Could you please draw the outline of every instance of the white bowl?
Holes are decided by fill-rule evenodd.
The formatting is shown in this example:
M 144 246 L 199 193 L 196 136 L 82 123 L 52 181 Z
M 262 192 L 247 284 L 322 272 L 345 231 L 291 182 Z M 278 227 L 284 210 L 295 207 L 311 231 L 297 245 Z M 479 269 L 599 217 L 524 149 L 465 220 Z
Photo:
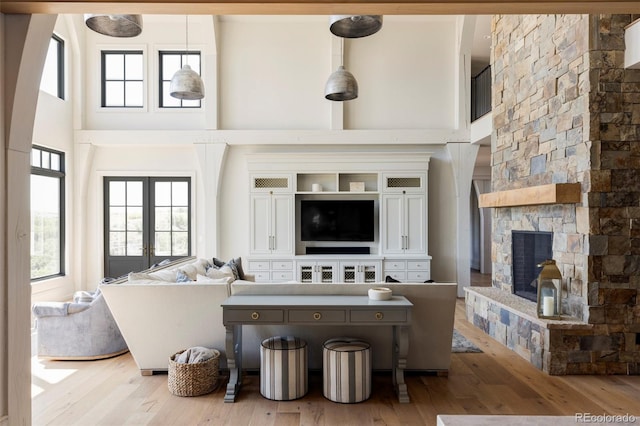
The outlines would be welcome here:
M 392 290 L 388 288 L 384 287 L 375 287 L 377 288 L 372 288 L 368 290 L 368 293 L 369 299 L 374 300 L 390 300 L 392 296 Z

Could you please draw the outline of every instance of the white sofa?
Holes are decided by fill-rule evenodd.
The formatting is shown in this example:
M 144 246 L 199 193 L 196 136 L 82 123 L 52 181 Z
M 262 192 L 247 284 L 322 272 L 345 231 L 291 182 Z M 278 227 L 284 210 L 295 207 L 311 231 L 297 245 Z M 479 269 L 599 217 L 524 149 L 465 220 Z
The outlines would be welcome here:
M 143 375 L 167 370 L 168 358 L 175 353 L 192 346 L 202 346 L 219 349 L 222 353 L 221 367 L 226 368 L 225 329 L 222 323 L 221 303 L 232 294 L 357 294 L 366 295 L 368 289 L 382 284 L 312 284 L 290 283 L 273 284 L 255 283 L 248 280 L 237 280 L 230 284 L 210 283 L 177 283 L 149 280 L 135 280 L 101 286 L 106 300 L 135 360 Z M 395 294 L 404 295 L 413 303 L 407 370 L 445 372 L 449 370 L 457 285 L 453 283 L 385 283 Z M 243 328 L 243 368 L 259 369 L 259 346 L 263 338 L 290 333 L 307 340 L 309 347 L 309 368 L 321 368 L 322 344 L 327 338 L 346 335 L 363 338 L 371 343 L 374 352 L 373 367 L 377 370 L 389 370 L 391 366 L 391 327 L 344 327 L 326 326 L 306 327 L 263 325 Z M 174 269 L 182 264 L 173 264 Z

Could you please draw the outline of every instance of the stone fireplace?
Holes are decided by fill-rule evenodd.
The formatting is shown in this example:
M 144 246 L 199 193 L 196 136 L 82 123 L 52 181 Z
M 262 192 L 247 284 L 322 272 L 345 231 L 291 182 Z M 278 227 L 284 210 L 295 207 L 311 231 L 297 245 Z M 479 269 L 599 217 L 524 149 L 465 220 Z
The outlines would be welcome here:
M 521 202 L 493 205 L 492 288 L 466 288 L 467 319 L 549 374 L 640 374 L 640 176 L 640 70 L 624 69 L 624 28 L 639 16 L 629 15 L 500 15 L 493 18 L 492 82 L 494 142 L 492 153 L 492 193 L 501 193 L 568 183 L 579 184 L 578 200 L 542 201 L 530 196 Z M 537 318 L 534 301 L 514 296 L 515 276 L 512 234 L 513 230 L 552 233 L 551 254 L 563 276 L 563 320 L 545 320 Z

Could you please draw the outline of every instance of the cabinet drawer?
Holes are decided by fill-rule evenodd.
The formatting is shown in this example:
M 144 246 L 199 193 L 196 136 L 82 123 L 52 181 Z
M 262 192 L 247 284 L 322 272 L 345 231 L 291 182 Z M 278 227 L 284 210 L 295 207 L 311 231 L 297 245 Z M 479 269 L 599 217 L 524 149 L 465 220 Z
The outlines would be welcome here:
M 293 262 L 291 261 L 272 261 L 271 264 L 272 270 L 278 270 L 276 271 L 284 270 L 288 270 L 293 271 Z
M 310 309 L 306 309 L 302 310 L 289 310 L 289 322 L 319 323 L 328 322 L 337 322 L 344 323 L 346 318 L 346 313 L 344 310 Z
M 269 261 L 249 261 L 248 264 L 248 270 L 253 272 L 258 271 L 269 271 L 270 267 L 270 265 Z
M 406 272 L 402 271 L 385 271 L 385 277 L 388 276 L 389 276 L 399 281 L 403 281 L 406 280 Z
M 276 272 L 272 272 L 271 276 L 272 282 L 287 281 L 292 281 L 293 279 L 293 271 L 274 271 Z
M 229 309 L 224 311 L 223 323 L 244 322 L 267 323 L 280 323 L 284 322 L 284 311 L 281 309 Z
M 407 261 L 407 269 L 410 270 L 419 270 L 428 271 L 430 268 L 430 263 L 425 261 Z
M 385 271 L 394 270 L 402 270 L 406 269 L 406 263 L 405 261 L 397 260 L 398 261 L 391 260 L 388 260 L 384 261 L 384 269 Z
M 423 282 L 429 279 L 430 279 L 430 275 L 429 271 L 409 271 L 408 274 L 408 281 L 411 282 Z
M 261 272 L 263 271 L 255 272 L 251 271 L 250 273 L 254 275 L 256 283 L 257 282 L 269 282 L 270 280 L 270 276 L 269 272 Z
M 378 323 L 393 322 L 406 322 L 407 318 L 406 311 L 402 310 L 387 310 L 383 309 L 352 310 L 350 317 L 351 322 L 371 323 L 380 322 Z

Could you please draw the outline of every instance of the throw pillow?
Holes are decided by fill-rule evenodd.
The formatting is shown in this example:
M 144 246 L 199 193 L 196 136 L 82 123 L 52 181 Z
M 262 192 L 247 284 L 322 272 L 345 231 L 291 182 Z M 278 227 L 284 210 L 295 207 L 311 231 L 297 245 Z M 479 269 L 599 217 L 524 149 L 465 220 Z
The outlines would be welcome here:
M 194 281 L 189 278 L 189 277 L 185 272 L 180 269 L 177 270 L 176 281 L 178 283 L 184 283 Z
M 167 269 L 165 270 L 161 270 L 149 273 L 148 275 L 153 279 L 170 282 L 174 282 L 176 281 L 177 269 Z
M 390 276 L 386 276 L 385 278 L 385 282 L 388 283 L 400 283 L 400 281 L 395 279 L 394 278 Z
M 228 283 L 230 278 L 229 277 L 217 278 L 212 278 L 202 275 L 198 274 L 196 282 L 198 283 L 207 284 L 226 284 Z
M 235 280 L 235 276 L 232 270 L 228 265 L 224 265 L 218 269 L 214 268 L 210 268 L 205 275 L 209 278 L 217 279 L 224 278 L 230 280 L 227 282 L 231 282 Z
M 212 262 L 214 267 L 219 268 L 225 265 L 226 262 L 219 259 L 215 257 L 213 257 Z
M 236 279 L 244 280 L 245 278 L 245 274 L 243 270 L 240 257 L 238 257 L 230 260 L 228 263 L 234 272 L 235 277 L 236 275 Z

